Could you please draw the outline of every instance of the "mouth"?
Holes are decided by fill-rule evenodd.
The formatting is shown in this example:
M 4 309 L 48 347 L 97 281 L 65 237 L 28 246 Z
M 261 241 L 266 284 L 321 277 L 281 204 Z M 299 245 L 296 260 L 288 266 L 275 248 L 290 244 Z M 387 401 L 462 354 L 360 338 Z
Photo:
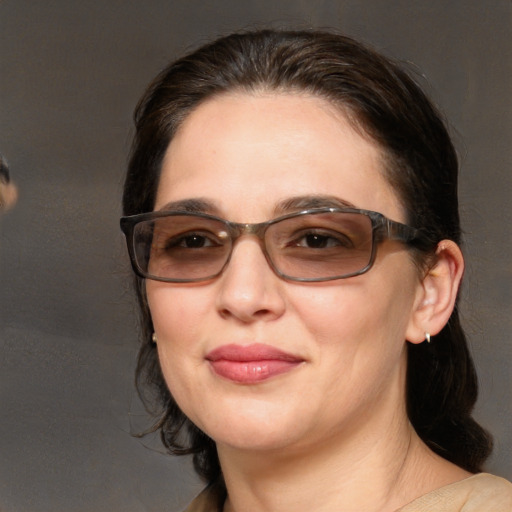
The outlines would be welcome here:
M 303 363 L 304 359 L 264 344 L 239 345 L 229 344 L 213 350 L 207 354 L 206 358 L 215 374 L 223 378 L 237 383 L 248 384 L 258 383 L 291 371 Z

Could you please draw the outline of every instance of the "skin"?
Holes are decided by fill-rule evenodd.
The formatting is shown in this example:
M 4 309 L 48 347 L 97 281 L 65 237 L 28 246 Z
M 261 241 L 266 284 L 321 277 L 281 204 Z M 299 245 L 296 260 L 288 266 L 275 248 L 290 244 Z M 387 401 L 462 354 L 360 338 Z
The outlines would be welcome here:
M 438 252 L 440 263 L 424 277 L 400 243 L 387 241 L 379 246 L 376 262 L 368 273 L 350 279 L 308 284 L 285 281 L 273 274 L 254 236 L 242 237 L 234 247 L 231 261 L 221 276 L 208 282 L 179 285 L 148 280 L 146 285 L 163 374 L 174 397 L 189 419 L 216 441 L 229 495 L 225 511 L 358 510 L 392 511 L 430 490 L 463 478 L 466 473 L 433 454 L 423 445 L 408 422 L 405 407 L 406 339 L 416 344 L 424 340 L 426 330 L 435 335 L 449 316 L 464 264 L 452 244 L 446 241 Z M 383 176 L 381 150 L 353 129 L 345 117 L 323 100 L 302 94 L 228 94 L 204 102 L 188 117 L 167 149 L 154 210 L 166 209 L 171 202 L 200 198 L 209 204 L 208 212 L 235 222 L 261 222 L 287 212 L 277 207 L 285 201 L 302 196 L 332 198 L 362 208 L 377 211 L 396 221 L 406 222 L 400 201 Z M 218 377 L 205 357 L 210 351 L 226 344 L 246 345 L 264 343 L 296 356 L 302 362 L 290 371 L 256 384 L 246 385 Z
M 8 167 L 2 156 L 0 154 L 0 212 L 8 210 L 14 206 L 17 200 L 18 195 L 16 186 L 9 180 L 9 174 Z
M 18 195 L 16 186 L 12 182 L 8 183 L 3 183 L 0 178 L 0 212 L 9 210 L 16 204 Z

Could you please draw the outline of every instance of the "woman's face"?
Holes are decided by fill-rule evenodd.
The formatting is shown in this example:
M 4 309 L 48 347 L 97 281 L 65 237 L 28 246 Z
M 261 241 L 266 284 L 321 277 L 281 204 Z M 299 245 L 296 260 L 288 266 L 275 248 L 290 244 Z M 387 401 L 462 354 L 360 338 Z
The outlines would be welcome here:
M 380 245 L 374 267 L 364 275 L 340 280 L 308 284 L 282 280 L 271 270 L 255 237 L 245 236 L 236 241 L 230 262 L 219 278 L 194 284 L 173 284 L 146 280 L 147 295 L 154 325 L 161 366 L 170 391 L 185 414 L 221 446 L 248 449 L 300 448 L 336 436 L 343 438 L 367 425 L 377 425 L 379 419 L 405 416 L 404 398 L 405 374 L 405 345 L 421 283 L 411 257 L 400 243 L 387 241 Z M 383 177 L 381 154 L 376 146 L 353 129 L 345 117 L 324 100 L 300 94 L 227 94 L 208 100 L 190 114 L 170 144 L 165 157 L 154 210 L 173 208 L 171 203 L 198 198 L 209 213 L 240 223 L 258 223 L 288 212 L 298 197 L 304 205 L 310 200 L 347 203 L 359 208 L 377 211 L 396 221 L 406 221 L 398 198 Z

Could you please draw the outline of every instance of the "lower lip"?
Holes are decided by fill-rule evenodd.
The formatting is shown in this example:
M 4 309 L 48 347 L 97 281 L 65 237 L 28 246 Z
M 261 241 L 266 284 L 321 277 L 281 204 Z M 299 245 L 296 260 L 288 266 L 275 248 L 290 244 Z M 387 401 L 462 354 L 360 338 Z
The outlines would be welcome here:
M 252 384 L 262 382 L 279 375 L 289 372 L 302 363 L 299 361 L 289 361 L 277 359 L 250 361 L 235 361 L 223 359 L 210 361 L 210 365 L 216 374 L 228 380 L 239 383 L 248 384 Z

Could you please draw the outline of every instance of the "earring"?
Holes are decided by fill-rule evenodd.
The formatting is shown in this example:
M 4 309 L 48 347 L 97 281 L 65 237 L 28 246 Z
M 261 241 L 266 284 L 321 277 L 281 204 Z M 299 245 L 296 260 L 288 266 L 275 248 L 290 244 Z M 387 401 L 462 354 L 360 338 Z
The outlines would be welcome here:
M 425 338 L 428 344 L 429 343 L 431 342 L 431 337 L 430 333 L 426 332 L 425 334 Z
M 153 343 L 156 344 L 158 340 L 157 339 L 156 333 L 154 333 L 152 334 L 152 338 L 151 338 Z

